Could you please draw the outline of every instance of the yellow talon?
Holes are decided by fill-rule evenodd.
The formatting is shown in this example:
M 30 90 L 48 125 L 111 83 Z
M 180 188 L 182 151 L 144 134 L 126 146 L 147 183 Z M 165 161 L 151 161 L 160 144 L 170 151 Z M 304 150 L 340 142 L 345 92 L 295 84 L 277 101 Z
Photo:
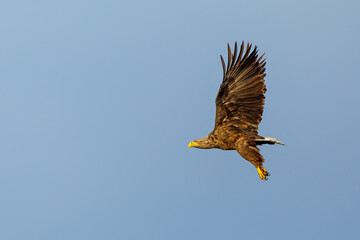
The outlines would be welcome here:
M 265 168 L 259 167 L 257 167 L 257 169 L 259 176 L 262 180 L 267 180 L 268 178 L 266 177 L 270 176 L 270 175 Z

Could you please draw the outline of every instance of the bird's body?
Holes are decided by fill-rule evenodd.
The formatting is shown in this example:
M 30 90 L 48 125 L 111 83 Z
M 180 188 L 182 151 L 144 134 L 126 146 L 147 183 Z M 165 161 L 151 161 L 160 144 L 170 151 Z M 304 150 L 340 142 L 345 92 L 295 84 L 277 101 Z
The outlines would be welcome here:
M 221 59 L 224 73 L 224 77 L 216 99 L 216 116 L 214 129 L 209 135 L 204 138 L 195 140 L 189 143 L 189 147 L 194 147 L 206 149 L 217 148 L 224 150 L 236 150 L 244 158 L 253 164 L 257 169 L 261 179 L 266 180 L 269 174 L 263 166 L 264 159 L 260 153 L 256 145 L 282 143 L 271 137 L 265 138 L 258 135 L 258 125 L 262 119 L 262 115 L 266 89 L 264 81 L 265 73 L 265 60 L 262 60 L 262 56 L 258 58 L 256 46 L 250 54 L 251 47 L 248 43 L 245 51 L 243 42 L 241 46 L 239 55 L 237 57 L 237 46 L 236 42 L 233 55 L 228 44 L 228 62 L 226 67 L 222 56 Z

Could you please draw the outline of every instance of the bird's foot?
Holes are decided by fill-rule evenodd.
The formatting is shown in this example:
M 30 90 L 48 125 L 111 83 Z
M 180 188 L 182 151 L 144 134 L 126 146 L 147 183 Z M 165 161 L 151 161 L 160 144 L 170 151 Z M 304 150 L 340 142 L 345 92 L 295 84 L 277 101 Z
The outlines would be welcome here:
M 259 176 L 262 180 L 267 180 L 270 175 L 265 168 L 259 167 L 257 167 L 257 169 Z

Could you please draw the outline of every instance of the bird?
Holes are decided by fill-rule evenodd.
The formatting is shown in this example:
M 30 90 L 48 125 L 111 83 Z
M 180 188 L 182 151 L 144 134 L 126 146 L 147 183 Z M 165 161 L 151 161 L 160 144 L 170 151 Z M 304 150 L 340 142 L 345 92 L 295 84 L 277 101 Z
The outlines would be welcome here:
M 263 167 L 264 161 L 264 157 L 260 154 L 259 145 L 268 144 L 275 144 L 286 145 L 272 137 L 263 137 L 258 134 L 258 126 L 262 119 L 265 97 L 266 88 L 265 81 L 266 59 L 263 59 L 264 54 L 258 58 L 258 49 L 256 45 L 252 49 L 252 44 L 247 43 L 246 48 L 243 40 L 238 54 L 238 44 L 235 42 L 233 54 L 228 42 L 227 47 L 228 53 L 227 66 L 221 54 L 220 57 L 223 70 L 223 79 L 215 100 L 216 105 L 215 124 L 213 131 L 205 137 L 191 141 L 188 145 L 189 148 L 193 147 L 203 149 L 208 149 L 215 148 L 223 150 L 235 150 L 245 159 L 254 165 L 257 170 L 259 177 L 263 180 L 268 180 L 270 173 Z

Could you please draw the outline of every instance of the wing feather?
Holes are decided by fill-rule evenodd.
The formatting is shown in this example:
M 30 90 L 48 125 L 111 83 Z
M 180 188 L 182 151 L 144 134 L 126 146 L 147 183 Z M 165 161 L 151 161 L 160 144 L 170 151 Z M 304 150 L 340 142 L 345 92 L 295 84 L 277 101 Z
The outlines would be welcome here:
M 220 55 L 222 65 L 223 71 L 223 76 L 227 75 L 226 74 L 226 69 L 224 68 L 226 68 L 224 60 L 222 56 Z
M 231 68 L 230 66 L 231 69 L 233 67 L 237 57 L 237 44 L 235 41 L 234 54 L 232 56 L 233 60 L 231 64 Z M 235 56 L 235 60 L 234 58 Z
M 216 98 L 216 111 L 215 128 L 220 125 L 225 124 L 230 124 L 250 134 L 257 134 L 258 125 L 261 121 L 266 89 L 264 77 L 266 76 L 265 71 L 265 59 L 263 59 L 264 55 L 258 58 L 258 51 L 256 46 L 251 50 L 252 46 L 248 42 L 245 50 L 244 42 L 242 42 L 238 56 L 237 54 L 237 43 L 235 43 L 234 53 L 233 55 L 230 46 L 228 43 L 228 56 L 227 67 L 222 56 L 221 59 L 223 70 L 223 80 Z
M 227 69 L 227 73 L 229 71 L 231 62 L 232 62 L 232 54 L 231 49 L 229 43 L 227 44 L 228 50 L 228 60 Z

